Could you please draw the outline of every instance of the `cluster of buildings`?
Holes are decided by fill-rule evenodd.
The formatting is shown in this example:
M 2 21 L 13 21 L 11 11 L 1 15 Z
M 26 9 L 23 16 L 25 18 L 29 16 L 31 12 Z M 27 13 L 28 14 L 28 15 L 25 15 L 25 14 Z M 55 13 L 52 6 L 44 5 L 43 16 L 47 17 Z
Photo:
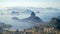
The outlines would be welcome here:
M 38 34 L 38 32 L 36 32 L 33 30 L 20 30 L 22 31 L 16 30 L 5 30 L 4 29 L 3 34 Z M 39 33 L 40 33 L 40 32 L 39 31 Z
M 49 28 L 50 27 L 45 27 L 44 30 L 44 34 L 60 34 L 60 31 L 54 28 L 55 27 Z
M 41 30 L 39 29 L 33 28 L 30 30 L 21 30 L 23 31 L 17 30 L 11 30 L 5 29 L 3 32 L 3 34 L 60 34 L 60 31 L 53 29 L 55 28 L 50 28 L 46 27 L 45 28 Z
M 60 34 L 60 31 L 53 29 L 55 28 L 50 28 L 46 27 L 45 28 L 41 30 L 37 28 L 38 29 L 34 28 L 30 29 L 32 30 L 14 30 L 4 29 L 3 34 Z

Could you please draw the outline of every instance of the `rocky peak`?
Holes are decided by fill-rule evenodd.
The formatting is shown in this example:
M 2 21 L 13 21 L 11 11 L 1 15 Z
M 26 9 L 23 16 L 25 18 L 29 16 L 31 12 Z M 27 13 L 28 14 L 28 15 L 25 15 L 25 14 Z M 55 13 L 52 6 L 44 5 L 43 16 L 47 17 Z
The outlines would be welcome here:
M 31 15 L 31 17 L 35 17 L 36 16 L 34 12 L 32 12 Z

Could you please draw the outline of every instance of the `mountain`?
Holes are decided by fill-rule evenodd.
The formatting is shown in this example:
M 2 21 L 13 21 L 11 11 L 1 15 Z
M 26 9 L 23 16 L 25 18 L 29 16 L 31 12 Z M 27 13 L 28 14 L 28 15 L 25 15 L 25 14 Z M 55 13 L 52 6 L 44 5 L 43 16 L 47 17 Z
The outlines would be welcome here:
M 34 12 L 32 12 L 30 16 L 30 17 L 22 19 L 21 21 L 20 19 L 20 22 L 24 22 L 33 23 L 39 23 L 43 22 L 43 20 L 36 16 Z

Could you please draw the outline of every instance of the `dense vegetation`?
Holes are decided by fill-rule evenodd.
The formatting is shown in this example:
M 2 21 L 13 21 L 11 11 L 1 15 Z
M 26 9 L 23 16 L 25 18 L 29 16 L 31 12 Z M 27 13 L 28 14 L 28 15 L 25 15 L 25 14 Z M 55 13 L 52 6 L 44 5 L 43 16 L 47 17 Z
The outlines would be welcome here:
M 60 18 L 54 18 L 56 17 L 52 18 L 50 22 L 49 21 L 49 26 L 52 27 L 53 27 L 58 30 L 60 30 Z

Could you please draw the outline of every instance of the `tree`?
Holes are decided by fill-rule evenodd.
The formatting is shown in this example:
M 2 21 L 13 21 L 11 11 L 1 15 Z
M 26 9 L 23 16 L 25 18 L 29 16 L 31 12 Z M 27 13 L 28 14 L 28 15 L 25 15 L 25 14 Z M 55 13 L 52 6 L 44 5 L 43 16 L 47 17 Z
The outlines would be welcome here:
M 2 34 L 1 32 L 0 34 Z
M 58 30 L 60 30 L 60 19 L 58 18 L 52 18 L 50 22 L 49 21 L 49 26 L 52 27 L 53 27 Z
M 49 23 L 49 27 L 55 27 L 55 23 L 57 23 L 56 18 L 52 18 Z
M 56 29 L 60 30 L 60 19 L 58 18 L 56 19 L 57 23 L 55 23 L 56 27 Z

